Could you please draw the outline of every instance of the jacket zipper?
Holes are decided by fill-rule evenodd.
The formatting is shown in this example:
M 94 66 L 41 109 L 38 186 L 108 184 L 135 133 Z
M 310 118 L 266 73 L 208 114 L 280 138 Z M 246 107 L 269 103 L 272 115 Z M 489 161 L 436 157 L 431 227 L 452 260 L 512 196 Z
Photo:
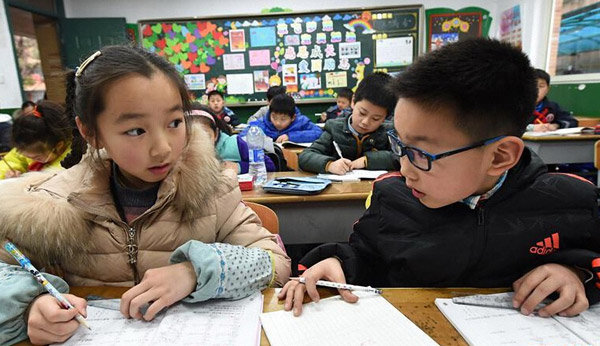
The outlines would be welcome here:
M 478 213 L 478 226 L 483 226 L 484 224 L 484 209 L 481 207 L 477 207 Z
M 129 259 L 129 263 L 131 267 L 133 273 L 134 279 L 134 286 L 140 283 L 139 276 L 139 272 L 137 267 L 137 263 L 138 245 L 136 239 L 136 231 L 133 227 L 129 227 L 127 231 L 127 252 Z

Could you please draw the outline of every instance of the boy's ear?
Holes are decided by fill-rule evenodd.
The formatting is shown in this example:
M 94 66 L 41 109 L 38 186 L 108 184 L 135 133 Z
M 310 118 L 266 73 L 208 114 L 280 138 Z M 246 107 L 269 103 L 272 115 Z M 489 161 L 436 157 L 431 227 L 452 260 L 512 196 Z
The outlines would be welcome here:
M 492 159 L 490 167 L 488 169 L 488 174 L 492 176 L 499 176 L 516 165 L 518 162 L 524 150 L 524 143 L 520 138 L 513 136 L 508 136 L 493 144 Z
M 355 96 L 353 95 L 351 99 L 351 108 L 354 108 L 355 100 Z
M 91 135 L 91 133 L 87 127 L 83 124 L 78 116 L 76 116 L 75 119 L 76 124 L 80 134 L 90 145 L 96 149 L 100 149 L 100 148 L 96 140 L 96 137 Z

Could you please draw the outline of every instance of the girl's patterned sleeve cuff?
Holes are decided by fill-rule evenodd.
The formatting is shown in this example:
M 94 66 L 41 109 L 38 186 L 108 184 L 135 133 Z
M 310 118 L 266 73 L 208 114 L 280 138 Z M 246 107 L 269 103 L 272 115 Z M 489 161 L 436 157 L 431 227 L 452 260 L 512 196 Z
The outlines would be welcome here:
M 191 262 L 197 275 L 197 289 L 182 301 L 189 302 L 198 302 L 214 298 L 233 299 L 241 299 L 257 291 L 267 287 L 274 275 L 271 257 L 267 251 L 257 248 L 246 248 L 242 246 L 220 243 L 206 244 L 192 239 L 175 250 L 170 259 L 170 263 Z

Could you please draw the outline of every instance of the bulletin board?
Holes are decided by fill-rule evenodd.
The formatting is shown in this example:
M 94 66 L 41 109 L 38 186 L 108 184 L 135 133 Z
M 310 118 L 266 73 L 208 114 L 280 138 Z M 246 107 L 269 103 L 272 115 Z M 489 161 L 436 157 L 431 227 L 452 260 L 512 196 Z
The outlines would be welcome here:
M 265 103 L 268 86 L 281 85 L 300 103 L 311 102 L 330 102 L 340 88 L 346 87 L 354 89 L 364 76 L 374 71 L 400 72 L 413 62 L 423 50 L 421 31 L 424 23 L 423 6 L 411 6 L 383 8 L 332 10 L 298 13 L 294 12 L 262 14 L 222 18 L 144 20 L 137 23 L 142 46 L 168 59 L 181 74 L 196 99 L 206 99 L 206 94 L 212 90 L 218 90 L 226 94 L 226 102 L 230 105 Z

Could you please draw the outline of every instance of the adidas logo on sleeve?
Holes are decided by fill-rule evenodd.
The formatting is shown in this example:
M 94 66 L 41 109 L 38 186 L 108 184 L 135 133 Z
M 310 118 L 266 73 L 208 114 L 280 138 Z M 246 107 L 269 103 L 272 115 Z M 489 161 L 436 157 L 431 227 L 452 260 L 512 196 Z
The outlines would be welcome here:
M 536 245 L 530 248 L 530 253 L 534 254 L 543 255 L 547 255 L 553 253 L 559 249 L 559 233 L 554 233 L 549 237 L 547 237 L 542 241 L 537 242 Z

